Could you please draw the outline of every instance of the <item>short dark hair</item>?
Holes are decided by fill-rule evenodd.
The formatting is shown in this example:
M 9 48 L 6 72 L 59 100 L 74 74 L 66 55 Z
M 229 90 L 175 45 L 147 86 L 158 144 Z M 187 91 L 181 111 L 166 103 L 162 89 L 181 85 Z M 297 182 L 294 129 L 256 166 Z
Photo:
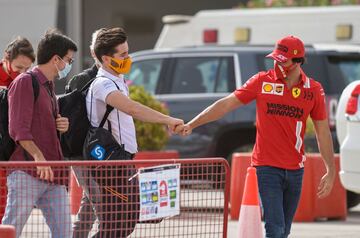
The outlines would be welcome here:
M 306 61 L 307 60 L 303 57 L 299 57 L 301 58 L 292 58 L 292 62 L 297 63 L 301 63 L 302 66 Z
M 99 61 L 102 63 L 102 58 L 100 58 L 104 55 L 111 56 L 116 53 L 115 47 L 126 42 L 127 40 L 127 35 L 125 31 L 121 28 L 117 27 L 117 28 L 106 29 L 100 32 L 97 37 L 95 42 L 94 49 L 95 54 Z
M 41 39 L 38 45 L 37 52 L 37 60 L 38 64 L 44 64 L 50 61 L 51 58 L 55 55 L 57 55 L 62 58 L 68 53 L 68 50 L 71 50 L 75 52 L 77 51 L 77 47 L 75 43 L 68 37 L 62 34 L 58 31 L 56 29 L 52 29 L 48 31 L 47 31 L 43 37 Z
M 33 48 L 31 44 L 26 38 L 19 36 L 18 36 L 8 44 L 5 50 L 5 52 L 10 62 L 15 59 L 20 55 L 23 55 L 31 59 L 32 62 L 36 61 L 35 60 L 35 56 Z

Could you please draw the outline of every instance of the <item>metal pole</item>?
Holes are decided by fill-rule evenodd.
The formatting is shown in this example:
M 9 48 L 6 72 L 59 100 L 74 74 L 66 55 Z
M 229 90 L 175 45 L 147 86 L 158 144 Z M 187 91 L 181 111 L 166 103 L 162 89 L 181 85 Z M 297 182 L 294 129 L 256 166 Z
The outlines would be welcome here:
M 76 42 L 78 47 L 78 51 L 75 56 L 75 61 L 73 65 L 72 75 L 73 74 L 77 74 L 81 72 L 82 70 L 82 66 L 83 62 L 82 61 L 83 57 L 82 52 L 82 11 L 83 13 L 82 4 L 82 0 L 67 0 L 66 9 L 66 23 L 67 35 Z

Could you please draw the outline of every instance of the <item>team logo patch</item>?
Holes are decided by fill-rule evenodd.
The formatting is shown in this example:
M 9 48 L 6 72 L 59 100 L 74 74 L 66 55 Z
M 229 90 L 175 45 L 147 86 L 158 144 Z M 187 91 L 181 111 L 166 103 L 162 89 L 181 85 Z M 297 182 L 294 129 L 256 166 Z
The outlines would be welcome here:
M 271 83 L 264 82 L 263 84 L 262 91 L 264 93 L 271 94 L 273 93 L 274 85 Z
M 280 84 L 265 82 L 263 82 L 262 89 L 262 93 L 265 94 L 269 94 L 278 95 L 282 96 L 284 92 L 284 84 Z
M 91 152 L 91 156 L 98 160 L 103 160 L 105 156 L 105 149 L 99 145 L 96 145 L 92 151 Z
M 292 95 L 294 98 L 298 98 L 299 97 L 301 93 L 301 89 L 296 87 L 295 86 L 292 90 Z
M 282 96 L 284 92 L 284 84 L 275 84 L 275 89 L 274 94 L 276 95 L 280 95 Z

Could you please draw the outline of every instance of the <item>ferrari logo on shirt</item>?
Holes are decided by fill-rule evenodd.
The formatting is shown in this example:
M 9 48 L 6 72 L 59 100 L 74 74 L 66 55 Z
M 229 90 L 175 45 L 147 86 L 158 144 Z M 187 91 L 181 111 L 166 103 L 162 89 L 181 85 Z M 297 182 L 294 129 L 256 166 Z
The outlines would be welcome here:
M 284 92 L 284 84 L 280 84 L 265 82 L 263 82 L 262 89 L 262 93 L 265 94 L 269 94 L 278 95 L 282 96 Z
M 298 98 L 299 97 L 301 93 L 301 89 L 296 87 L 295 86 L 292 90 L 292 95 L 294 98 Z

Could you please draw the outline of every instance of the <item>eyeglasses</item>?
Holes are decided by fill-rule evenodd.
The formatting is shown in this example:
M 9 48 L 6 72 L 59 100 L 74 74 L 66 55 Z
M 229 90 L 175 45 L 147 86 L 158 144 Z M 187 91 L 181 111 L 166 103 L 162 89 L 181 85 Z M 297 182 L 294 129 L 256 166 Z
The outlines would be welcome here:
M 65 56 L 63 57 L 68 59 L 68 63 L 71 65 L 72 63 L 73 65 L 74 59 L 67 56 Z M 59 58 L 65 63 L 66 63 L 60 56 Z
M 67 58 L 68 58 L 69 61 L 67 62 L 71 65 L 72 63 L 73 65 L 74 59 L 67 56 L 63 56 Z

